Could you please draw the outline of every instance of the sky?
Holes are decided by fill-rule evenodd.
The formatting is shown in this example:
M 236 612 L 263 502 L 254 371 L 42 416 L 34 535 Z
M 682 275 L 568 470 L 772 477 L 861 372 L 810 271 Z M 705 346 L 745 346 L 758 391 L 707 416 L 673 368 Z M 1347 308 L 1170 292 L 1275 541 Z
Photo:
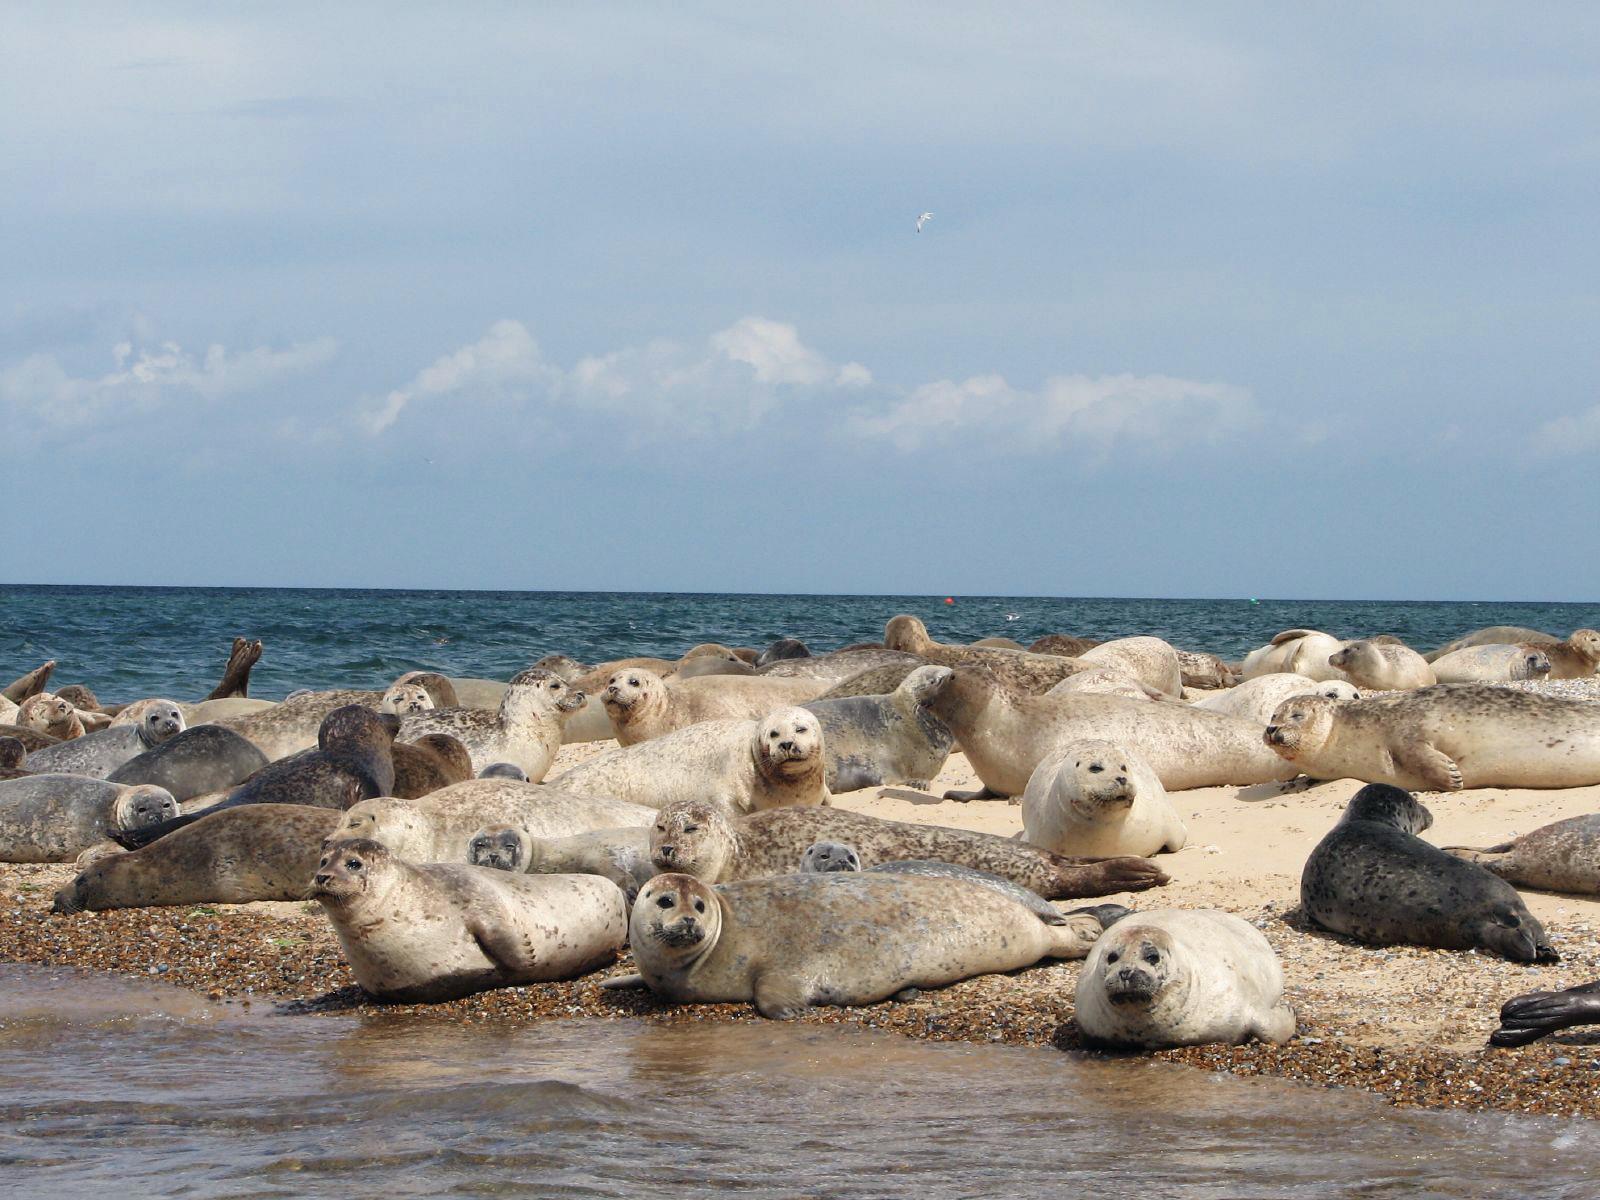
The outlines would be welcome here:
M 763 4 L 691 5 L 7 5 L 0 13 L 0 574 L 5 582 L 1133 596 L 1595 600 L 1600 584 L 1600 9 L 1552 3 L 1534 20 L 1505 4 Z

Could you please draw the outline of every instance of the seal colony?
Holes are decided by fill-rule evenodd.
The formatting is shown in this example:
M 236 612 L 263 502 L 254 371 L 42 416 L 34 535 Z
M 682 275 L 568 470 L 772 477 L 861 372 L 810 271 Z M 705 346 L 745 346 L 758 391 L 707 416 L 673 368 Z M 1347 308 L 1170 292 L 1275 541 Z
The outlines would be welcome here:
M 430 672 L 277 702 L 223 696 L 206 704 L 266 704 L 256 712 L 195 720 L 195 707 L 149 697 L 120 706 L 102 735 L 71 729 L 97 702 L 87 686 L 23 696 L 57 731 L 37 751 L 10 741 L 0 791 L 0 856 L 16 862 L 83 860 L 54 893 L 58 922 L 124 909 L 313 898 L 363 990 L 387 1002 L 437 1001 L 535 981 L 576 978 L 615 960 L 630 926 L 638 976 L 672 1004 L 745 1003 L 782 1018 L 822 1005 L 864 1006 L 1000 971 L 1053 979 L 1041 962 L 1100 956 L 1075 974 L 1080 1044 L 1138 1048 L 1294 1038 L 1279 941 L 1187 908 L 1185 864 L 1218 848 L 1195 842 L 1191 789 L 1232 790 L 1240 810 L 1274 795 L 1294 775 L 1372 782 L 1319 850 L 1304 857 L 1302 941 L 1341 935 L 1375 943 L 1483 950 L 1550 969 L 1569 951 L 1562 928 L 1547 933 L 1512 885 L 1591 894 L 1597 878 L 1593 821 L 1519 822 L 1445 851 L 1424 840 L 1426 809 L 1395 784 L 1444 793 L 1486 786 L 1568 789 L 1600 784 L 1600 704 L 1537 692 L 1541 649 L 1478 655 L 1504 665 L 1505 683 L 1430 684 L 1392 639 L 1293 632 L 1270 642 L 1300 657 L 1254 673 L 1148 637 L 1053 645 L 1077 655 L 932 641 L 922 624 L 896 618 L 885 644 L 818 653 L 792 638 L 762 653 L 712 644 L 648 665 L 615 658 L 608 678 L 668 668 L 663 695 L 698 697 L 634 744 L 568 754 L 562 715 L 580 706 L 578 664 L 553 658 L 508 682 L 461 680 L 475 704 L 445 703 L 455 683 Z M 959 828 L 928 791 L 952 750 L 993 794 L 1024 803 L 972 806 L 973 819 L 1003 835 Z M 1556 1029 L 1588 1019 L 1588 992 L 1564 976 L 1539 993 L 1564 997 L 1550 1010 L 1508 1004 L 1508 1030 Z M 532 772 L 513 759 L 508 717 L 530 683 L 543 695 Z M 1180 916 L 1139 906 L 1136 893 L 1161 886 Z M 278 754 L 314 717 L 316 747 Z M 899 820 L 839 807 L 836 794 L 869 808 L 890 803 Z M 1074 910 L 1049 901 L 1112 896 L 1128 901 Z M 82 768 L 29 775 L 35 754 Z M 1409 691 L 1358 697 L 1358 680 Z M 1093 679 L 1117 686 L 1117 695 L 1064 686 Z M 1304 661 L 1325 648 L 1326 672 Z M 104 769 L 97 737 L 118 761 Z

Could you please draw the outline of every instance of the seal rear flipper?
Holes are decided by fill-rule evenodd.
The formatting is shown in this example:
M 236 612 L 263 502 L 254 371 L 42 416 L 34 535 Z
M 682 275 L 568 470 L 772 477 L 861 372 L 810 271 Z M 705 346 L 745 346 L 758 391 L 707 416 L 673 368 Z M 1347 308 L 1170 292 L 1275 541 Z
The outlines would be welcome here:
M 778 1020 L 795 1019 L 809 1007 L 809 999 L 798 982 L 792 979 L 775 976 L 769 973 L 757 977 L 753 991 L 754 1004 L 763 1017 Z
M 1123 856 L 1067 869 L 1061 873 L 1061 888 L 1059 894 L 1048 898 L 1091 897 L 1125 891 L 1138 891 L 1165 885 L 1171 880 L 1163 869 L 1148 859 L 1132 856 Z
M 249 673 L 261 656 L 263 647 L 261 641 L 235 637 L 221 682 L 203 699 L 208 700 L 230 698 L 248 698 Z
M 475 913 L 467 922 L 467 931 L 487 959 L 505 974 L 518 974 L 531 970 L 537 964 L 527 940 L 509 931 L 512 927 L 510 921 L 499 927 Z
M 109 830 L 107 836 L 126 850 L 137 850 L 210 814 L 216 809 L 206 809 L 192 813 L 183 814 L 155 824 L 127 830 Z
M 966 791 L 952 789 L 945 792 L 944 798 L 960 802 L 968 802 L 976 800 L 998 799 L 1005 798 L 1001 794 L 990 789 L 985 785 L 978 790 Z
M 1600 984 L 1589 984 L 1559 992 L 1535 991 L 1514 997 L 1503 1004 L 1500 1013 L 1501 1027 L 1491 1034 L 1490 1044 L 1502 1047 L 1521 1046 L 1560 1030 L 1577 1025 L 1600 1023 Z
M 56 665 L 55 660 L 50 660 L 12 682 L 0 694 L 14 703 L 19 704 L 43 691 Z
M 1099 919 L 1093 912 L 1081 912 L 1065 918 L 1063 925 L 1051 929 L 1052 943 L 1047 953 L 1049 957 L 1059 959 L 1081 959 L 1087 956 L 1105 929 Z

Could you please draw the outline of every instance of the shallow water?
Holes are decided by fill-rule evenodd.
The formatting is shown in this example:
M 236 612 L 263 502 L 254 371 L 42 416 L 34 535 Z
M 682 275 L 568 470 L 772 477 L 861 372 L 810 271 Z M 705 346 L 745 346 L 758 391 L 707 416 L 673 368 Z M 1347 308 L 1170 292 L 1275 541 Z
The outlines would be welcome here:
M 1575 628 L 1600 624 L 1600 605 L 1586 604 L 1109 599 L 958 597 L 948 606 L 943 597 L 69 587 L 0 585 L 0 685 L 51 657 L 59 661 L 54 683 L 88 683 L 105 702 L 162 694 L 181 701 L 201 697 L 217 683 L 233 636 L 261 638 L 267 651 L 252 676 L 252 694 L 276 699 L 299 687 L 381 687 L 404 671 L 429 667 L 450 674 L 505 679 L 548 653 L 561 652 L 589 662 L 634 655 L 676 657 L 698 641 L 762 647 L 778 637 L 797 636 L 819 651 L 882 638 L 885 620 L 902 611 L 923 617 L 935 637 L 952 642 L 1004 635 L 1026 644 L 1049 632 L 1102 638 L 1151 633 L 1188 648 L 1235 658 L 1289 627 L 1315 627 L 1345 638 L 1391 632 L 1415 647 L 1431 648 L 1469 630 L 1496 623 L 1525 625 L 1564 635 Z
M 82 1198 L 110 1188 L 125 1196 L 254 1197 L 317 1195 L 406 1196 L 830 1197 L 1206 1197 L 1595 1197 L 1600 1145 L 1588 1124 L 1537 1118 L 1391 1110 L 1370 1096 L 1210 1074 L 1165 1064 L 1081 1058 L 1047 1050 L 923 1043 L 853 1031 L 773 1024 L 658 1027 L 636 1022 L 577 1020 L 516 1027 L 377 1016 L 281 1016 L 213 1005 L 171 987 L 48 968 L 0 966 L 0 1177 L 9 1196 Z

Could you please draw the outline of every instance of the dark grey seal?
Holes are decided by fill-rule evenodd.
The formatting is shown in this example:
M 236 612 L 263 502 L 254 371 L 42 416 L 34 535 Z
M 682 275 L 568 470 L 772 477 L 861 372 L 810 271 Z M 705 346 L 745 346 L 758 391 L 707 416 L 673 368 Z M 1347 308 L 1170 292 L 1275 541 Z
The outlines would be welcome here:
M 233 788 L 267 765 L 267 758 L 252 742 L 232 730 L 218 725 L 201 725 L 184 731 L 121 765 L 108 776 L 109 781 L 127 784 L 147 783 L 164 788 L 180 801 Z

